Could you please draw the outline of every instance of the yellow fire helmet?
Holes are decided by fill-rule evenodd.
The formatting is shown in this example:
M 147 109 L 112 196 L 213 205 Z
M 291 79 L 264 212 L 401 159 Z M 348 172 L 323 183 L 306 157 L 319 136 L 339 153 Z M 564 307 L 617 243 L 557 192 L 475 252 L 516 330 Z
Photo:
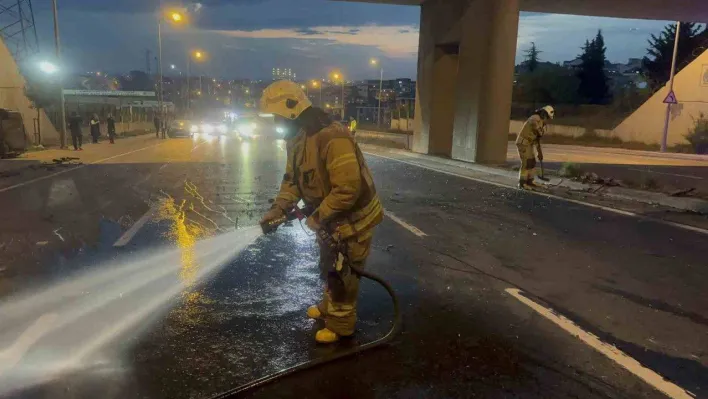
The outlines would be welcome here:
M 294 120 L 304 111 L 312 106 L 312 104 L 307 97 L 301 86 L 291 81 L 286 80 L 282 80 L 273 83 L 267 87 L 264 91 L 260 101 L 260 108 L 262 112 L 277 115 L 289 119 Z
M 540 109 L 546 112 L 550 119 L 554 119 L 555 115 L 555 110 L 553 106 L 547 105 Z

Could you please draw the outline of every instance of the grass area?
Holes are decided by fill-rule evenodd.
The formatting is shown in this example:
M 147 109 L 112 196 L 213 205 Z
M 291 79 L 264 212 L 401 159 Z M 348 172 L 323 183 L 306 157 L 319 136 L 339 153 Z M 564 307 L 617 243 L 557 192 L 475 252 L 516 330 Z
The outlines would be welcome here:
M 651 151 L 660 151 L 660 144 L 647 144 L 642 142 L 632 141 L 625 141 L 616 137 L 603 137 L 593 132 L 589 132 L 577 137 L 548 134 L 543 137 L 543 144 L 550 144 L 571 145 L 595 147 L 608 148 L 619 148 L 632 150 Z M 696 153 L 690 144 L 683 144 L 681 145 L 675 145 L 668 148 L 668 152 L 681 153 L 687 153 L 691 154 Z M 509 136 L 509 141 L 516 141 L 517 134 L 512 133 Z
M 357 130 L 377 132 L 388 133 L 407 134 L 411 135 L 414 133 L 411 131 L 405 131 L 384 127 L 386 126 L 378 127 L 377 125 L 367 124 L 360 124 L 357 128 Z
M 584 173 L 580 166 L 574 163 L 568 162 L 562 164 L 558 172 L 559 176 L 567 178 L 578 178 Z

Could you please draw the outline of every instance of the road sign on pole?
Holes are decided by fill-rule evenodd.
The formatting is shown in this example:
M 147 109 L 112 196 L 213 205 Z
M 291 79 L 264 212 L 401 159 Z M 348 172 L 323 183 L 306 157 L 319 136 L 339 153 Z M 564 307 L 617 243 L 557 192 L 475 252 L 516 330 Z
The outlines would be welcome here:
M 678 104 L 678 102 L 674 91 L 673 90 L 669 92 L 669 93 L 663 102 L 666 104 Z
M 676 68 L 679 39 L 680 34 L 681 22 L 677 22 L 675 28 L 675 35 L 673 52 L 669 83 L 669 94 L 663 103 L 667 103 L 664 128 L 662 138 L 660 152 L 667 152 L 667 145 L 669 125 L 670 121 L 671 105 L 677 103 L 675 94 L 674 93 L 674 81 Z M 671 102 L 668 100 L 674 100 Z

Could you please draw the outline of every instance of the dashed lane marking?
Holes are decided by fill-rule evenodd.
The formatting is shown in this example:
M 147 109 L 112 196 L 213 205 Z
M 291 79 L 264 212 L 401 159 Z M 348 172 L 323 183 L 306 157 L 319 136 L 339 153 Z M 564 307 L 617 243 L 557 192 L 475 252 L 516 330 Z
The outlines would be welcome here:
M 113 247 L 122 247 L 128 244 L 132 239 L 147 222 L 152 219 L 153 216 L 157 211 L 160 205 L 159 203 L 156 203 L 134 224 L 114 243 Z
M 28 350 L 43 336 L 52 329 L 58 316 L 56 313 L 47 313 L 40 317 L 28 327 L 10 347 L 0 351 L 0 375 L 15 366 L 23 357 Z
M 0 189 L 0 193 L 6 192 L 11 190 L 32 184 L 43 180 L 50 179 L 63 174 L 81 169 L 86 167 L 90 165 L 99 164 L 107 161 L 113 159 L 138 152 L 148 149 L 156 147 L 166 143 L 165 141 L 161 143 L 155 144 L 150 146 L 144 147 L 131 151 L 124 153 L 119 154 L 99 160 L 93 162 L 87 163 L 68 169 L 57 172 L 44 176 L 29 180 L 25 182 L 20 183 Z
M 406 222 L 398 217 L 390 211 L 386 210 L 385 215 L 395 222 L 409 231 L 415 235 L 422 238 L 428 235 L 416 227 Z
M 682 229 L 694 232 L 708 235 L 708 229 L 704 229 L 699 227 L 684 224 L 646 216 L 632 212 L 591 203 L 563 197 L 538 191 L 527 190 L 524 192 L 558 200 L 572 203 L 605 211 L 649 221 Z M 364 151 L 365 154 L 414 166 L 421 168 L 470 180 L 503 188 L 512 189 L 517 189 L 513 186 L 504 184 L 488 180 L 481 179 L 461 174 L 412 162 Z
M 645 367 L 636 360 L 617 348 L 600 340 L 598 337 L 580 328 L 572 321 L 548 308 L 541 305 L 521 294 L 521 290 L 514 288 L 506 288 L 505 292 L 529 307 L 564 330 L 582 341 L 624 368 L 650 385 L 672 399 L 694 399 L 695 395 L 676 385 L 668 381 L 652 370 Z

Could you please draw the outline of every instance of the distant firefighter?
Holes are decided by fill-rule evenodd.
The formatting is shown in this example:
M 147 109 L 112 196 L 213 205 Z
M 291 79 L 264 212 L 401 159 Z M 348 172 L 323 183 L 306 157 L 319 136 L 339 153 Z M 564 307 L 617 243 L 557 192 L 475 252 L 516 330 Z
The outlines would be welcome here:
M 519 172 L 519 188 L 528 189 L 537 186 L 534 182 L 536 162 L 536 155 L 534 152 L 534 146 L 537 152 L 539 161 L 543 162 L 543 154 L 541 146 L 541 140 L 546 130 L 547 124 L 555 117 L 555 111 L 553 107 L 549 105 L 538 110 L 526 121 L 518 135 L 516 142 L 517 147 L 521 164 Z

